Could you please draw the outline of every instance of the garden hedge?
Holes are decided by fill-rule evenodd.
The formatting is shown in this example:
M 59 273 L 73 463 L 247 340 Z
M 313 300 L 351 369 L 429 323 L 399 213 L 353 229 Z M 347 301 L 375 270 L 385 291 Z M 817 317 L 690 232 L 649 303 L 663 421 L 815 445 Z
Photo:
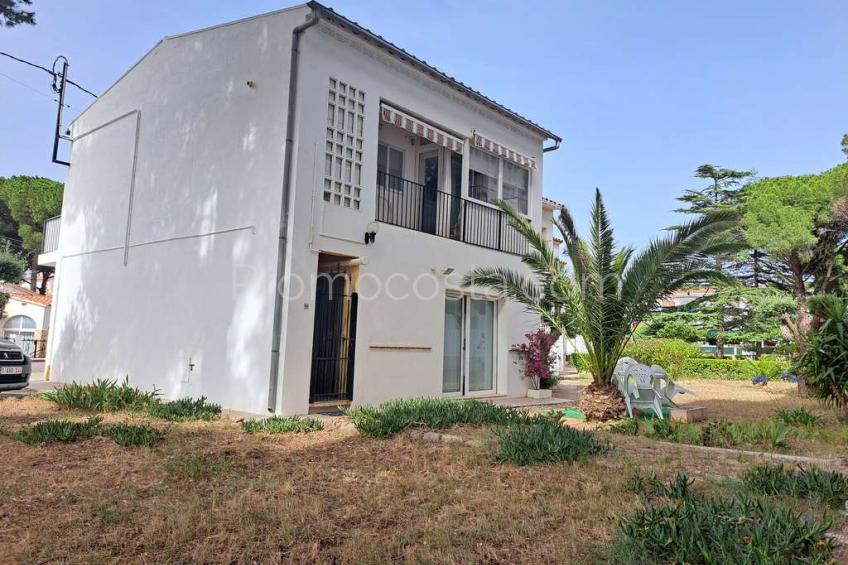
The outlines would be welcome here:
M 679 377 L 683 364 L 688 360 L 698 356 L 700 350 L 697 345 L 680 340 L 662 339 L 632 339 L 625 349 L 624 356 L 633 358 L 639 362 L 650 366 L 655 364 L 664 368 L 674 380 Z M 573 354 L 570 359 L 579 372 L 589 371 L 587 356 L 583 354 Z
M 678 340 L 657 340 L 635 339 L 625 348 L 625 356 L 629 356 L 646 365 L 658 365 L 664 368 L 673 380 L 713 379 L 728 380 L 750 380 L 761 374 L 766 375 L 771 381 L 779 378 L 781 372 L 789 369 L 789 363 L 772 359 L 744 360 L 707 358 L 698 357 L 698 346 Z M 586 354 L 572 354 L 570 358 L 576 369 L 581 372 L 588 371 L 588 362 Z
M 671 378 L 684 379 L 714 379 L 737 380 L 751 380 L 758 375 L 763 374 L 771 380 L 779 379 L 780 373 L 789 369 L 789 364 L 784 362 L 772 360 L 755 360 L 711 359 L 688 359 L 683 365 L 679 375 Z

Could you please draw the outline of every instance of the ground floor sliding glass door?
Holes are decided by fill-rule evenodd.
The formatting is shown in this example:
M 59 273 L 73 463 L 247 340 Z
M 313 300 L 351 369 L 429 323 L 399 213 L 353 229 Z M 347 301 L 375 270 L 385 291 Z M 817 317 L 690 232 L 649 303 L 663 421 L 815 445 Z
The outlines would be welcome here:
M 443 394 L 457 396 L 479 395 L 494 392 L 496 387 L 495 377 L 497 322 L 495 301 L 466 296 L 447 294 L 445 304 L 444 355 L 443 370 Z

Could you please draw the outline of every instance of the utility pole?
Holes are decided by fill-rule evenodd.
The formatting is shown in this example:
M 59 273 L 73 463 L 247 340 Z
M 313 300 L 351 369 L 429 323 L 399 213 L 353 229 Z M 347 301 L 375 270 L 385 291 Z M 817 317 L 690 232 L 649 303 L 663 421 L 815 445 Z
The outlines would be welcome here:
M 52 156 L 52 162 L 58 164 L 69 166 L 69 162 L 59 159 L 58 156 L 59 143 L 60 139 L 69 139 L 62 132 L 62 125 L 65 95 L 69 65 L 67 58 L 61 55 L 54 60 L 53 69 L 53 74 L 54 78 L 53 85 L 54 90 L 58 95 L 58 104 Z M 58 88 L 56 85 L 57 80 L 56 65 L 61 60 L 62 62 L 62 71 L 59 75 Z

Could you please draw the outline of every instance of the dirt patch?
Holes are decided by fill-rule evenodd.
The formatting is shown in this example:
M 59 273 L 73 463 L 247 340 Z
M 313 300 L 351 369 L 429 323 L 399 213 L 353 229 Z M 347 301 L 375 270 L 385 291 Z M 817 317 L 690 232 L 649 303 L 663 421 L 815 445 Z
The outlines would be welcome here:
M 638 504 L 638 498 L 625 489 L 632 472 L 653 470 L 664 480 L 682 470 L 705 481 L 709 488 L 724 489 L 723 481 L 745 469 L 745 460 L 664 447 L 643 438 L 610 437 L 616 448 L 612 452 L 577 463 L 519 467 L 495 464 L 485 447 L 424 442 L 402 434 L 387 440 L 371 439 L 335 426 L 316 433 L 271 435 L 243 433 L 237 420 L 173 424 L 165 440 L 153 448 L 124 448 L 102 438 L 69 445 L 28 446 L 0 436 L 4 472 L 0 476 L 0 544 L 5 562 L 263 562 L 379 563 L 405 561 L 439 563 L 494 562 L 525 563 L 552 562 L 592 563 L 611 540 L 617 516 Z M 0 422 L 14 425 L 57 415 L 50 405 L 31 398 L 19 402 L 14 410 L 0 406 Z M 484 438 L 488 431 L 459 425 L 446 433 Z M 133 418 L 126 414 L 110 414 L 107 418 Z
M 709 417 L 751 421 L 770 418 L 778 409 L 804 408 L 836 420 L 836 412 L 813 399 L 799 395 L 797 385 L 783 382 L 771 382 L 764 386 L 756 386 L 747 381 L 692 380 L 680 382 L 684 386 L 692 390 L 698 396 L 682 395 L 676 397 L 675 401 L 682 406 L 703 406 L 707 408 Z

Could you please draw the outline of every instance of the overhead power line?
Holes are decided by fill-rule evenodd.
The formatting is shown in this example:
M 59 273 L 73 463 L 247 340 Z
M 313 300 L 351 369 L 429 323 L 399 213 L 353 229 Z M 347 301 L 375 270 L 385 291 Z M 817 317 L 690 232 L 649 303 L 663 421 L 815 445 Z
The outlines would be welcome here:
M 54 81 L 54 90 L 56 90 L 55 81 L 61 75 L 53 70 L 2 51 L 0 51 L 0 54 L 14 60 L 46 72 L 52 76 Z M 73 81 L 69 79 L 65 79 L 67 83 L 72 85 L 95 98 L 97 98 L 97 95 Z
M 37 94 L 55 102 L 56 100 L 55 98 L 30 85 L 18 80 L 13 77 L 1 72 L 0 73 L 0 77 L 3 77 L 12 82 Z M 65 107 L 67 108 L 71 107 L 66 104 Z

